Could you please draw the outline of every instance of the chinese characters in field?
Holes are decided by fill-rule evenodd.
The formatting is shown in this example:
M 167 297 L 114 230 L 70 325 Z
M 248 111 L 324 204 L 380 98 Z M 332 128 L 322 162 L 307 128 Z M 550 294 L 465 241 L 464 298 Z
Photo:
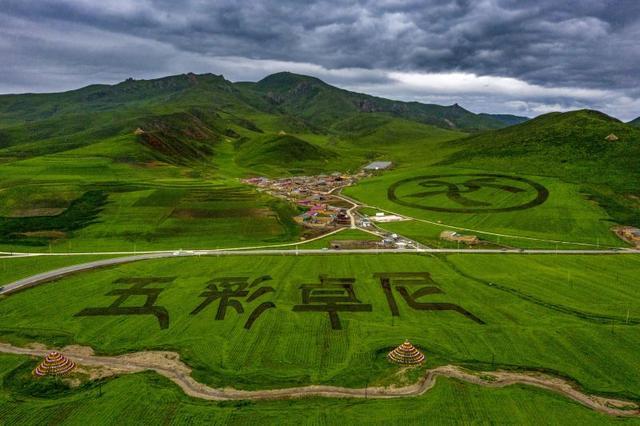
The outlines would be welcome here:
M 244 328 L 250 330 L 254 324 L 267 310 L 276 309 L 276 304 L 269 299 L 277 291 L 270 284 L 273 278 L 267 274 L 253 279 L 245 276 L 230 276 L 214 278 L 207 283 L 205 288 L 198 296 L 203 300 L 194 307 L 190 314 L 194 316 L 203 313 L 211 304 L 215 306 L 214 321 L 222 321 L 229 317 L 231 308 L 234 315 L 245 317 Z M 403 303 L 410 311 L 454 311 L 479 324 L 484 324 L 483 320 L 456 303 L 429 301 L 429 296 L 445 293 L 436 285 L 429 272 L 387 272 L 373 275 L 385 297 L 391 316 L 400 317 L 400 304 Z M 345 312 L 363 314 L 373 312 L 373 305 L 362 300 L 357 295 L 358 288 L 355 278 L 320 276 L 318 282 L 299 285 L 300 303 L 294 305 L 291 310 L 296 313 L 317 314 L 327 314 L 332 330 L 342 330 L 340 314 Z M 79 312 L 74 316 L 109 316 L 148 315 L 155 316 L 161 329 L 167 329 L 169 325 L 169 314 L 166 308 L 157 304 L 160 293 L 166 289 L 166 285 L 174 281 L 176 277 L 151 277 L 147 278 L 121 278 L 113 282 L 119 287 L 106 293 L 107 296 L 118 296 L 108 307 L 90 307 Z

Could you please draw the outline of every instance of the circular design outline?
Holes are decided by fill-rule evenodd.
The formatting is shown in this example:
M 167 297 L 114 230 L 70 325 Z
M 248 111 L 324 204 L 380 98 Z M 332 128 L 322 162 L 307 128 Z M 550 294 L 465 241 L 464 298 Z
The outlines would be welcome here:
M 487 213 L 506 212 L 523 210 L 535 207 L 542 204 L 548 199 L 549 193 L 548 189 L 539 183 L 523 177 L 498 174 L 486 174 L 465 173 L 461 174 L 425 175 L 400 180 L 391 185 L 387 191 L 387 198 L 394 203 L 409 207 L 438 212 L 457 213 Z M 468 208 L 456 208 L 430 207 L 401 200 L 395 194 L 397 188 L 405 183 L 418 180 L 448 177 L 457 177 L 459 176 L 496 177 L 509 179 L 528 184 L 536 190 L 537 194 L 536 198 L 524 204 L 509 207 L 488 209 Z

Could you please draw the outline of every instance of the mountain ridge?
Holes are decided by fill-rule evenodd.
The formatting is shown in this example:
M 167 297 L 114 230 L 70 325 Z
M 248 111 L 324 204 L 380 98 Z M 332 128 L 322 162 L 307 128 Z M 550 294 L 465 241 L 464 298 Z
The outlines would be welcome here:
M 39 119 L 61 112 L 102 110 L 123 102 L 141 102 L 140 96 L 150 99 L 159 96 L 178 96 L 184 91 L 195 88 L 236 96 L 258 108 L 282 106 L 288 113 L 299 113 L 295 107 L 301 103 L 308 103 L 308 94 L 338 97 L 330 106 L 340 105 L 339 113 L 377 112 L 390 113 L 398 117 L 446 128 L 461 130 L 484 130 L 504 127 L 508 122 L 504 117 L 515 117 L 518 121 L 525 118 L 503 114 L 473 113 L 456 104 L 450 106 L 393 100 L 350 91 L 331 85 L 315 77 L 285 72 L 270 74 L 257 82 L 232 82 L 219 75 L 209 73 L 203 74 L 185 73 L 153 79 L 128 79 L 115 84 L 93 84 L 64 92 L 11 94 L 0 95 L 0 120 L 15 118 Z M 48 99 L 56 99 L 62 102 L 76 104 L 68 106 L 56 104 L 59 109 L 41 110 Z M 251 99 L 249 92 L 261 95 L 263 99 Z M 316 111 L 308 111 L 307 118 Z M 328 120 L 314 120 L 327 124 Z M 291 97 L 299 96 L 297 100 Z
M 396 101 L 353 92 L 332 86 L 314 77 L 284 72 L 270 75 L 257 82 L 230 82 L 221 75 L 188 73 L 147 80 L 128 79 L 114 85 L 94 84 L 66 92 L 42 94 L 0 95 L 0 157 L 21 158 L 58 153 L 83 147 L 109 138 L 124 138 L 146 148 L 142 156 L 151 156 L 161 161 L 178 165 L 203 162 L 214 156 L 221 142 L 242 137 L 254 138 L 264 133 L 316 134 L 334 138 L 354 136 L 339 124 L 347 121 L 364 123 L 370 133 L 390 124 L 389 120 L 403 120 L 422 125 L 428 125 L 458 132 L 472 132 L 503 127 L 507 124 L 490 116 L 474 114 L 457 105 L 445 106 Z

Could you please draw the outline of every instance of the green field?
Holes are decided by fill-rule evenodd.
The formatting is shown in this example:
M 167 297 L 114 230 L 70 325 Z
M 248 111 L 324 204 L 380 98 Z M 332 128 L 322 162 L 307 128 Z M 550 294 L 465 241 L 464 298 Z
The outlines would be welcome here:
M 151 373 L 130 375 L 87 385 L 75 391 L 66 391 L 54 398 L 51 391 L 47 397 L 36 397 L 15 377 L 34 365 L 33 361 L 15 356 L 0 355 L 0 421 L 6 424 L 41 424 L 53 421 L 57 424 L 72 425 L 84 425 L 90 417 L 93 424 L 137 424 L 141 422 L 157 424 L 274 424 L 311 425 L 322 424 L 333 425 L 356 424 L 424 424 L 425 419 L 435 423 L 494 423 L 496 419 L 508 419 L 509 423 L 534 425 L 542 423 L 579 425 L 598 424 L 638 424 L 630 418 L 624 421 L 590 411 L 574 403 L 544 391 L 518 386 L 489 390 L 447 379 L 440 379 L 435 387 L 426 395 L 416 398 L 392 400 L 356 400 L 314 399 L 262 402 L 233 402 L 213 403 L 187 398 L 178 387 L 164 378 Z
M 0 173 L 12 177 L 4 182 L 8 189 L 0 193 L 8 212 L 29 212 L 54 205 L 66 210 L 56 217 L 0 217 L 0 230 L 4 230 L 0 248 L 6 251 L 93 251 L 228 247 L 283 242 L 293 240 L 299 232 L 292 219 L 294 212 L 288 204 L 258 193 L 236 181 L 208 181 L 172 176 L 179 171 L 169 166 L 161 166 L 151 171 L 107 162 L 103 170 L 79 170 L 77 175 L 73 175 L 74 167 L 68 167 L 69 175 L 62 181 L 54 169 L 68 166 L 55 159 L 39 158 L 0 167 Z M 101 198 L 91 201 L 90 206 L 75 208 L 73 202 L 91 191 L 100 194 Z M 91 159 L 79 157 L 72 160 L 92 163 Z M 86 184 L 70 183 L 72 179 Z M 77 217 L 69 217 L 77 210 Z M 154 173 L 157 179 L 151 180 Z
M 548 190 L 549 196 L 542 204 L 521 210 L 481 212 L 482 208 L 497 209 L 525 204 L 535 198 L 535 192 L 531 190 L 515 194 L 495 188 L 485 188 L 467 197 L 475 201 L 491 204 L 470 213 L 462 211 L 465 207 L 441 194 L 427 199 L 410 196 L 420 193 L 419 179 L 398 187 L 397 192 L 402 201 L 416 205 L 405 205 L 389 199 L 388 189 L 398 182 L 428 176 L 454 175 L 446 178 L 454 182 L 464 182 L 482 175 L 495 173 L 489 170 L 477 170 L 446 167 L 429 167 L 419 170 L 400 170 L 386 173 L 363 182 L 356 186 L 345 190 L 345 194 L 367 204 L 418 219 L 417 221 L 383 224 L 385 228 L 427 243 L 437 242 L 439 233 L 450 226 L 470 229 L 465 233 L 474 233 L 486 240 L 521 247 L 548 247 L 551 243 L 544 240 L 617 247 L 625 245 L 610 230 L 614 223 L 604 210 L 596 204 L 587 200 L 576 185 L 564 182 L 557 178 L 526 176 L 530 180 L 543 186 Z M 506 236 L 518 236 L 534 238 L 542 241 L 511 238 Z M 442 210 L 450 209 L 455 211 L 430 211 L 430 207 Z M 501 239 L 491 233 L 503 235 Z
M 309 77 L 280 72 L 258 83 L 231 83 L 216 75 L 176 76 L 150 81 L 129 81 L 113 86 L 93 86 L 62 94 L 0 96 L 0 251 L 83 251 L 188 249 L 267 245 L 299 241 L 301 230 L 290 219 L 298 212 L 294 207 L 241 184 L 240 178 L 257 175 L 278 176 L 356 171 L 370 160 L 393 160 L 394 170 L 364 181 L 344 192 L 366 203 L 433 222 L 492 233 L 604 246 L 624 246 L 609 229 L 616 224 L 634 224 L 638 221 L 636 148 L 640 130 L 599 113 L 586 111 L 547 115 L 506 129 L 495 117 L 473 114 L 457 106 L 447 107 L 397 102 L 343 91 Z M 445 175 L 460 187 L 474 175 L 487 173 L 526 177 L 549 191 L 548 200 L 524 210 L 465 213 L 443 211 L 461 206 L 444 195 L 414 197 L 423 181 L 400 187 L 397 201 L 389 200 L 389 188 L 401 180 L 424 176 Z M 532 194 L 485 186 L 468 198 L 498 208 L 526 202 Z M 401 225 L 402 233 L 429 244 L 437 242 L 438 228 L 415 222 Z M 550 247 L 550 242 L 484 235 L 490 242 L 521 247 Z M 613 130 L 623 139 L 614 145 L 603 140 L 602 135 Z M 356 105 L 363 102 L 376 106 L 375 112 L 360 111 Z M 554 153 L 552 161 L 546 161 L 549 152 Z M 597 168 L 607 172 L 592 174 Z
M 443 257 L 408 255 L 371 255 L 363 256 L 247 257 L 179 259 L 143 262 L 78 275 L 8 297 L 0 302 L 0 325 L 5 341 L 23 344 L 33 340 L 52 345 L 77 343 L 94 347 L 100 353 L 116 354 L 147 349 L 176 350 L 193 369 L 196 379 L 215 386 L 230 385 L 249 390 L 317 383 L 356 386 L 389 382 L 396 370 L 383 358 L 388 350 L 407 337 L 426 351 L 427 367 L 450 363 L 477 369 L 538 369 L 571 378 L 589 391 L 635 399 L 640 396 L 640 377 L 637 372 L 640 310 L 634 304 L 638 290 L 633 280 L 639 264 L 634 256 L 581 257 L 509 256 L 497 268 L 489 255 L 458 255 Z M 427 301 L 456 303 L 486 323 L 480 324 L 456 311 L 420 311 L 409 308 L 397 294 L 400 316 L 393 317 L 378 278 L 373 273 L 428 272 L 442 293 L 424 297 Z M 302 304 L 300 284 L 320 284 L 319 275 L 328 273 L 330 278 L 355 278 L 354 289 L 358 301 L 371 305 L 371 312 L 339 312 L 342 330 L 333 329 L 327 312 L 296 312 L 293 306 Z M 162 288 L 156 305 L 165 307 L 169 316 L 168 328 L 163 329 L 155 315 L 74 316 L 86 308 L 108 307 L 115 299 L 105 293 L 134 284 L 114 283 L 117 279 L 171 277 L 164 283 L 149 284 L 148 288 Z M 210 280 L 227 276 L 248 277 L 250 281 L 267 273 L 274 279 L 259 284 L 276 290 L 245 306 L 245 313 L 239 314 L 229 307 L 224 320 L 216 321 L 217 300 L 196 314 L 191 314 L 204 300 L 200 295 Z M 276 304 L 256 319 L 250 330 L 243 329 L 253 309 L 265 300 Z M 144 305 L 145 296 L 127 298 L 122 307 Z M 44 305 L 41 300 L 56 301 Z
M 40 272 L 108 257 L 98 252 L 265 247 L 326 249 L 333 240 L 378 238 L 355 228 L 308 242 L 303 229 L 293 221 L 301 208 L 241 182 L 251 176 L 283 177 L 338 172 L 354 173 L 373 160 L 393 161 L 392 169 L 366 177 L 342 192 L 364 204 L 364 215 L 382 211 L 405 215 L 412 220 L 379 225 L 383 229 L 434 247 L 459 247 L 438 238 L 443 229 L 478 235 L 488 247 L 549 248 L 627 248 L 610 229 L 616 225 L 640 225 L 640 130 L 593 110 L 549 114 L 527 121 L 521 117 L 475 114 L 460 108 L 393 101 L 338 89 L 311 77 L 280 72 L 256 83 L 232 83 L 217 75 L 188 75 L 94 86 L 58 94 L 0 96 L 0 252 L 83 253 L 87 256 L 0 258 L 0 286 Z M 91 346 L 98 354 L 115 355 L 148 350 L 176 351 L 198 381 L 212 386 L 254 390 L 321 384 L 352 387 L 395 385 L 417 380 L 427 368 L 451 364 L 473 370 L 539 371 L 570 381 L 587 393 L 640 402 L 640 310 L 638 306 L 640 259 L 637 255 L 393 254 L 355 255 L 333 251 L 321 254 L 181 257 L 132 263 L 76 274 L 0 299 L 0 343 Z M 0 354 L 0 424 L 86 424 L 89 417 L 94 423 L 359 424 L 490 423 L 539 424 L 635 423 L 603 416 L 555 394 L 524 386 L 491 389 L 443 378 L 422 397 L 393 400 L 310 399 L 263 402 L 209 402 L 188 398 L 175 384 L 150 372 L 85 382 L 73 390 L 56 381 L 34 382 L 29 373 L 37 360 Z M 387 352 L 408 338 L 426 354 L 426 364 L 403 374 L 386 360 Z M 616 142 L 604 140 L 612 131 L 620 138 Z

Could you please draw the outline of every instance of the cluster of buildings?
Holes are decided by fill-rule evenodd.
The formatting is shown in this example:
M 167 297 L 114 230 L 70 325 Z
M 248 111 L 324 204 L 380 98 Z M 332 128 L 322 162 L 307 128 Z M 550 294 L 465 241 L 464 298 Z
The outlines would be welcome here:
M 271 179 L 264 177 L 258 177 L 246 179 L 242 182 L 255 186 L 271 195 L 285 199 L 297 205 L 304 211 L 293 219 L 307 228 L 322 229 L 351 225 L 351 219 L 347 212 L 347 206 L 344 201 L 331 195 L 332 191 L 342 187 L 350 186 L 366 175 L 364 171 L 354 175 L 349 175 L 336 172 L 330 175 L 300 176 L 275 179 Z
M 342 197 L 332 195 L 335 190 L 354 184 L 361 179 L 377 171 L 386 170 L 392 166 L 392 162 L 372 162 L 355 175 L 343 174 L 338 172 L 328 175 L 300 176 L 272 179 L 265 177 L 256 177 L 243 180 L 244 183 L 254 186 L 270 195 L 284 199 L 298 206 L 301 213 L 293 218 L 296 222 L 309 229 L 320 233 L 329 231 L 342 226 L 352 226 L 366 230 L 380 238 L 367 240 L 339 240 L 331 241 L 330 248 L 337 249 L 416 248 L 415 242 L 377 228 L 375 222 L 392 222 L 407 219 L 400 216 L 390 215 L 380 212 L 371 217 L 357 212 L 351 212 L 347 209 L 354 209 L 355 205 Z
M 303 200 L 315 194 L 326 194 L 337 188 L 352 185 L 367 174 L 363 171 L 355 175 L 348 175 L 337 172 L 330 175 L 302 176 L 298 176 L 275 179 L 271 179 L 264 177 L 256 177 L 243 180 L 243 182 L 263 189 L 275 196 L 293 200 Z

